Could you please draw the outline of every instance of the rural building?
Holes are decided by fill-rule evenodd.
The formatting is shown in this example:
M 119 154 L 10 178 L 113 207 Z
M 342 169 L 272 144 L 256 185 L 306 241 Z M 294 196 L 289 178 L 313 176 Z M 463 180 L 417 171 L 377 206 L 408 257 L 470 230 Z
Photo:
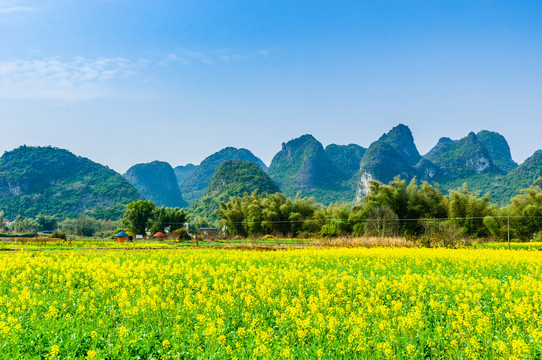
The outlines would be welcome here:
M 167 237 L 166 236 L 165 234 L 161 232 L 157 232 L 157 233 L 153 235 L 153 239 L 154 238 L 158 240 L 163 240 Z
M 116 235 L 117 239 L 117 242 L 125 242 L 129 240 L 129 236 L 126 232 L 122 231 Z

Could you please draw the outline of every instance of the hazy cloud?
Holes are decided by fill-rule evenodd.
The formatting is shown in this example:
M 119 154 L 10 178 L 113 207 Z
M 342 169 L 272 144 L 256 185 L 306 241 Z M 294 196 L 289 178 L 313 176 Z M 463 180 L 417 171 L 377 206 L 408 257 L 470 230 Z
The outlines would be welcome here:
M 37 7 L 31 6 L 26 2 L 22 1 L 12 0 L 0 0 L 0 14 L 5 13 L 9 13 L 29 11 L 37 11 L 38 9 Z
M 196 64 L 214 65 L 220 63 L 243 62 L 249 61 L 253 58 L 264 56 L 260 51 L 245 55 L 236 53 L 229 50 L 218 50 L 206 52 L 183 50 L 159 56 L 157 60 L 151 61 L 146 59 L 134 60 L 119 57 L 115 58 L 95 58 L 77 57 L 69 59 L 58 57 L 29 60 L 14 59 L 10 60 L 0 60 L 0 99 L 42 99 L 61 100 L 86 99 L 110 96 L 114 94 L 112 88 L 122 84 L 123 80 L 130 79 L 149 80 L 148 76 L 152 71 L 153 66 L 159 65 L 164 67 L 177 65 Z
M 213 65 L 217 63 L 221 63 L 241 61 L 248 61 L 255 55 L 248 55 L 235 53 L 230 50 L 215 50 L 204 53 L 199 51 L 195 51 L 184 49 L 166 55 L 159 63 L 159 65 L 164 66 L 171 64 L 181 64 L 200 63 L 209 65 Z M 262 55 L 262 52 L 257 52 L 257 55 Z
M 126 79 L 136 74 L 149 63 L 144 60 L 135 62 L 122 58 L 105 58 L 89 59 L 82 57 L 77 57 L 67 61 L 57 58 L 49 58 L 37 60 L 14 60 L 0 61 L 0 98 L 41 99 L 60 99 L 95 98 L 109 95 L 108 86 L 112 80 Z

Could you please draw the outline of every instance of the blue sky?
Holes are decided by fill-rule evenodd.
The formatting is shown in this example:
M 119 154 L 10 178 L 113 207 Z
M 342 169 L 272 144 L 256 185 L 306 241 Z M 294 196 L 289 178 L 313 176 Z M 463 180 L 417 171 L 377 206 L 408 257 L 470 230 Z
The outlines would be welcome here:
M 520 163 L 542 145 L 542 1 L 437 1 L 433 0 L 363 1 L 260 1 L 0 0 L 0 153 L 22 145 L 51 145 L 67 149 L 122 172 L 135 163 L 164 159 L 174 165 L 197 163 L 225 146 L 247 147 L 268 164 L 283 142 L 309 132 L 326 145 L 355 143 L 366 146 L 400 122 L 410 126 L 421 154 L 427 152 L 443 135 L 457 140 L 471 131 L 486 129 L 500 132 L 509 141 L 514 159 Z

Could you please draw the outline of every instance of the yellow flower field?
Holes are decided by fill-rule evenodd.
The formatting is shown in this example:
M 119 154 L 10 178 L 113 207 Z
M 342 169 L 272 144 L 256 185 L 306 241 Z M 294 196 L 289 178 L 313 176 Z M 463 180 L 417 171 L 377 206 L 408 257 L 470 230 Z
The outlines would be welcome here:
M 458 359 L 528 359 L 542 357 L 542 253 L 534 251 L 361 248 L 350 249 L 313 249 L 266 252 L 209 249 L 161 250 L 142 252 L 107 251 L 56 251 L 4 253 L 0 255 L 0 358 L 70 359 L 75 358 L 104 359 L 163 358 L 170 359 L 409 359 L 431 358 Z

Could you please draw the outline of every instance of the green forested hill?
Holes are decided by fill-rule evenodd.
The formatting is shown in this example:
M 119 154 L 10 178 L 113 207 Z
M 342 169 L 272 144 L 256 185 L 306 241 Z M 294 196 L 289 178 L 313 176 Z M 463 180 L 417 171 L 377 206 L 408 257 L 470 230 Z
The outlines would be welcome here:
M 136 189 L 118 173 L 102 165 L 93 162 L 86 158 L 77 156 L 66 150 L 50 147 L 32 147 L 22 146 L 12 151 L 6 152 L 0 159 L 0 209 L 5 212 L 6 217 L 13 218 L 19 214 L 26 217 L 34 217 L 39 214 L 50 215 L 57 215 L 62 218 L 71 215 L 93 210 L 95 216 L 114 218 L 120 217 L 124 211 L 124 205 L 140 198 Z
M 387 183 L 397 176 L 407 180 L 414 178 L 436 184 L 445 192 L 460 188 L 466 183 L 469 190 L 491 195 L 491 202 L 505 204 L 523 188 L 529 187 L 542 173 L 542 151 L 538 151 L 519 166 L 511 159 L 509 145 L 501 134 L 485 130 L 458 140 L 442 138 L 429 153 L 420 158 L 410 129 L 404 125 L 398 125 L 383 135 L 367 149 L 355 144 L 345 145 L 330 144 L 326 148 L 310 134 L 286 142 L 272 160 L 268 172 L 269 176 L 285 195 L 293 197 L 300 193 L 303 197 L 311 196 L 324 205 L 337 202 L 352 203 L 366 194 L 371 180 Z M 265 174 L 266 165 L 248 150 L 228 147 L 208 157 L 199 165 L 180 166 L 173 170 L 168 164 L 156 162 L 134 166 L 125 174 L 139 190 L 114 171 L 85 158 L 78 157 L 66 150 L 50 147 L 31 147 L 23 146 L 0 157 L 0 211 L 4 211 L 8 220 L 19 214 L 31 218 L 40 213 L 45 215 L 72 216 L 85 212 L 101 218 L 118 218 L 123 214 L 125 204 L 143 197 L 150 199 L 159 205 L 183 207 L 185 201 L 192 203 L 205 195 L 204 202 L 223 197 L 214 186 L 206 193 L 219 166 L 228 160 L 244 160 L 258 165 Z M 257 175 L 251 180 L 241 176 L 244 172 L 228 170 L 229 175 L 241 177 L 243 191 L 250 191 L 248 183 L 255 180 L 257 188 L 261 188 Z M 235 193 L 234 187 L 229 187 L 225 193 Z M 238 180 L 230 177 L 227 182 L 233 184 Z M 192 208 L 202 207 L 200 202 Z
M 217 168 L 203 197 L 195 201 L 189 208 L 189 213 L 194 216 L 203 216 L 209 218 L 216 218 L 214 211 L 218 209 L 218 205 L 220 201 L 228 201 L 230 197 L 237 196 L 241 196 L 245 193 L 251 194 L 255 191 L 272 194 L 272 193 L 281 192 L 279 188 L 263 170 L 256 163 L 240 160 L 230 160 L 224 162 Z
M 330 161 L 337 171 L 338 174 L 345 180 L 351 179 L 359 170 L 361 160 L 367 149 L 355 144 L 343 145 L 331 144 L 325 147 L 325 153 Z
M 185 208 L 188 204 L 183 200 L 174 171 L 169 163 L 158 161 L 134 165 L 123 175 L 139 192 L 145 200 L 150 200 L 157 206 Z
M 184 181 L 190 174 L 196 170 L 198 166 L 190 163 L 186 165 L 184 165 L 178 166 L 174 168 L 174 171 L 179 188 L 180 187 Z
M 349 164 L 340 157 L 340 153 L 349 152 L 357 156 L 361 150 L 354 147 L 345 149 L 333 147 L 326 152 L 321 143 L 311 135 L 304 135 L 282 144 L 282 150 L 277 153 L 273 159 L 269 168 L 269 175 L 285 194 L 292 197 L 299 193 L 304 197 L 313 197 L 319 202 L 326 204 L 334 202 L 353 202 L 355 191 L 355 185 L 351 179 L 347 177 Z M 332 162 L 328 156 L 329 152 L 334 158 Z
M 411 166 L 403 156 L 392 147 L 389 143 L 380 140 L 373 143 L 366 152 L 362 160 L 359 175 L 360 180 L 358 185 L 357 194 L 358 199 L 367 194 L 369 190 L 369 181 L 376 180 L 385 183 L 389 182 L 397 176 L 409 180 L 417 176 L 418 172 Z
M 431 161 L 442 169 L 445 177 L 450 180 L 454 180 L 484 173 L 503 173 L 493 163 L 489 152 L 483 144 L 472 131 L 468 136 L 457 141 L 453 141 L 447 138 L 441 138 L 438 143 L 424 158 Z
M 303 135 L 282 145 L 282 150 L 274 156 L 268 172 L 271 177 L 287 195 L 294 196 L 299 191 L 307 195 L 315 189 L 328 187 L 334 180 L 333 168 L 325 153 L 323 146 L 311 135 Z
M 485 130 L 479 132 L 476 134 L 479 140 L 484 146 L 487 150 L 494 165 L 498 168 L 504 172 L 508 172 L 516 168 L 519 165 L 512 159 L 509 146 L 506 140 L 501 134 Z
M 461 188 L 465 183 L 471 191 L 476 191 L 481 195 L 489 193 L 492 202 L 502 205 L 508 203 L 512 197 L 518 194 L 520 189 L 529 187 L 536 178 L 542 175 L 542 160 L 540 154 L 536 153 L 519 166 L 512 160 L 508 144 L 503 136 L 497 133 L 488 131 L 482 131 L 477 134 L 471 133 L 465 138 L 455 141 L 445 138 L 441 138 L 438 143 L 424 158 L 430 160 L 439 165 L 442 172 L 441 176 L 435 177 L 434 181 L 438 183 L 444 191 Z
M 496 203 L 505 204 L 513 197 L 518 194 L 520 190 L 530 187 L 538 178 L 542 176 L 542 150 L 537 150 L 532 156 L 527 159 L 519 166 L 507 174 L 501 177 L 490 186 L 488 190 Z
M 232 147 L 227 147 L 211 155 L 202 161 L 202 163 L 189 174 L 180 185 L 181 191 L 185 200 L 190 204 L 202 196 L 209 185 L 212 177 L 216 170 L 224 161 L 233 160 L 244 160 L 258 164 L 263 170 L 267 170 L 266 166 L 260 159 L 255 156 L 247 149 L 239 149 Z

